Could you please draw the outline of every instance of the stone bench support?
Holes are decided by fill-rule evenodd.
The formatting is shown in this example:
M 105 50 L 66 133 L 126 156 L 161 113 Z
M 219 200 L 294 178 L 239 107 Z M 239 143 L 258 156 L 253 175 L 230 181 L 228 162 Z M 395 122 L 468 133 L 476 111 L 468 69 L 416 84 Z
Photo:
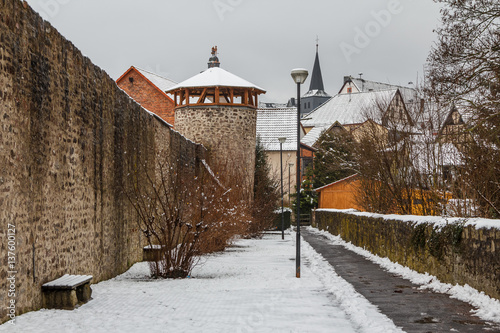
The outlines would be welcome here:
M 92 291 L 90 287 L 90 283 L 93 277 L 90 275 L 71 275 L 67 274 L 57 279 L 42 285 L 43 297 L 43 308 L 62 309 L 74 309 L 76 305 L 85 303 L 90 300 Z

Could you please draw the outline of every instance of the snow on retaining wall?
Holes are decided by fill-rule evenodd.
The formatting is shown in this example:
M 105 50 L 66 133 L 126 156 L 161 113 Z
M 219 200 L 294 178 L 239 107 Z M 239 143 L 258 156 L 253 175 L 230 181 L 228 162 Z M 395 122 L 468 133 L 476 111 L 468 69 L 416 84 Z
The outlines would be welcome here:
M 385 220 L 394 220 L 415 223 L 413 224 L 431 223 L 437 226 L 443 226 L 450 223 L 456 223 L 466 221 L 465 226 L 474 226 L 478 229 L 486 229 L 495 228 L 500 230 L 500 219 L 469 218 L 455 218 L 436 216 L 399 215 L 393 214 L 386 215 L 366 212 L 361 212 L 354 209 L 339 210 L 337 209 L 318 209 L 317 212 L 337 212 L 350 214 L 358 216 L 363 216 L 377 218 L 382 218 Z
M 500 298 L 500 220 L 493 220 L 474 218 L 448 218 L 429 216 L 416 216 L 384 215 L 348 210 L 321 209 L 315 211 L 315 219 L 317 227 L 321 230 L 326 230 L 335 235 L 340 235 L 343 239 L 382 257 L 387 257 L 391 260 L 411 268 L 421 273 L 428 273 L 436 276 L 443 282 L 462 285 L 467 284 L 495 298 Z

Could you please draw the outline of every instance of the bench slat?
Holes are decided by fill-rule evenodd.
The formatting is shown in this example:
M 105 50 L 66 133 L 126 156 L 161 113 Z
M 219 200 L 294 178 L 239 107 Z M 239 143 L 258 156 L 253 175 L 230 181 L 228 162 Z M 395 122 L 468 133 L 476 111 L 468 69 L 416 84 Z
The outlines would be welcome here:
M 46 283 L 42 285 L 42 289 L 74 289 L 79 286 L 89 282 L 93 277 L 92 275 L 72 275 L 66 274 L 61 277 L 55 280 Z

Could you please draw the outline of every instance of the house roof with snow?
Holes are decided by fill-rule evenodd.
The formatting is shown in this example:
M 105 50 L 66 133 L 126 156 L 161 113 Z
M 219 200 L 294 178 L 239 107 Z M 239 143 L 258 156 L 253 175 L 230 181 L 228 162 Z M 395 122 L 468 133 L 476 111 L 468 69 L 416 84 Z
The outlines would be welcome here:
M 398 89 L 400 92 L 402 97 L 405 104 L 410 110 L 414 109 L 414 111 L 419 110 L 421 106 L 421 96 L 416 89 L 409 87 L 401 86 L 392 84 L 373 81 L 367 80 L 360 78 L 354 78 L 351 76 L 345 76 L 344 79 L 344 83 L 342 87 L 339 92 L 339 94 L 343 93 L 347 93 L 347 87 L 354 87 L 353 92 L 369 92 L 391 90 Z M 413 105 L 416 107 L 409 107 Z M 414 117 L 417 115 L 411 115 Z
M 177 82 L 146 70 L 139 68 L 135 66 L 131 66 L 116 82 L 118 82 L 127 75 L 130 71 L 134 70 L 138 72 L 142 76 L 153 85 L 158 88 L 161 92 L 165 93 L 169 89 L 177 84 Z
M 405 99 L 405 103 L 407 103 L 414 99 L 417 100 L 417 92 L 415 89 L 407 87 L 392 84 L 366 80 L 361 78 L 346 77 L 344 84 L 340 90 L 341 93 L 344 87 L 349 84 L 349 80 L 353 84 L 359 92 L 366 92 L 379 91 L 399 89 Z
M 327 102 L 305 116 L 302 122 L 304 127 L 319 127 L 330 126 L 337 121 L 343 125 L 361 123 L 365 121 L 367 112 L 373 111 L 374 106 L 381 102 L 389 104 L 395 96 L 397 90 L 380 91 L 359 93 L 343 94 L 339 94 L 333 97 Z
M 280 151 L 280 144 L 277 138 L 286 137 L 287 139 L 283 146 L 284 151 L 297 151 L 297 110 L 294 106 L 293 108 L 285 108 L 257 109 L 257 133 L 266 151 Z
M 327 188 L 338 184 L 344 182 L 358 178 L 359 178 L 359 176 L 358 174 L 354 174 L 352 175 L 347 177 L 331 183 L 315 189 L 313 189 L 313 191 L 318 192 Z
M 161 90 L 165 92 L 166 91 L 177 84 L 177 82 L 148 71 L 135 67 L 138 71 Z
M 332 126 L 320 126 L 312 128 L 301 140 L 301 143 L 305 144 L 312 147 L 317 141 L 321 135 L 324 131 L 331 127 Z
M 212 67 L 172 87 L 167 90 L 168 92 L 184 88 L 193 88 L 216 87 L 225 87 L 248 88 L 257 90 L 265 93 L 265 90 L 219 67 Z

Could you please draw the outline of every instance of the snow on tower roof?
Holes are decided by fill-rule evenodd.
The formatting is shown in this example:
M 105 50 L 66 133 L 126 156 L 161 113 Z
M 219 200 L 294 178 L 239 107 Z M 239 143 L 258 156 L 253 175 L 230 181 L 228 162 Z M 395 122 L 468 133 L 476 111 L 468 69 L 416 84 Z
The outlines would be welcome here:
M 179 89 L 184 88 L 212 87 L 216 86 L 221 87 L 230 87 L 251 88 L 259 90 L 265 93 L 265 90 L 233 74 L 221 68 L 217 67 L 213 67 L 206 70 L 201 73 L 182 82 L 174 86 L 167 90 L 168 92 Z

